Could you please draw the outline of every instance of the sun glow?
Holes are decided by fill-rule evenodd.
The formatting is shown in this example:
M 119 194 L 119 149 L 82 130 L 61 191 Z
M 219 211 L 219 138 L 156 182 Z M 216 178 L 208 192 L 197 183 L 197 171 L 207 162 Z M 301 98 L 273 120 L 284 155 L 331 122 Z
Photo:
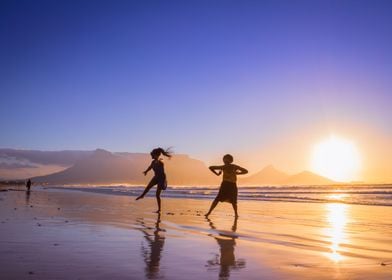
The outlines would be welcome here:
M 313 171 L 321 175 L 336 181 L 345 182 L 355 180 L 357 180 L 358 173 L 361 165 L 359 153 L 354 143 L 345 139 L 339 138 L 335 136 L 330 136 L 328 139 L 314 146 L 311 166 Z

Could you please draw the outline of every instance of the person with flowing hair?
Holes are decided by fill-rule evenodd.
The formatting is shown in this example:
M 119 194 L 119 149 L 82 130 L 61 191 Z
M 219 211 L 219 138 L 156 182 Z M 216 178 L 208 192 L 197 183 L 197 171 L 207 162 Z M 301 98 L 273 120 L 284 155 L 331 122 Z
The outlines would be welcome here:
M 157 185 L 156 196 L 158 207 L 157 213 L 160 213 L 161 209 L 161 201 L 160 196 L 161 192 L 167 188 L 167 184 L 166 175 L 164 171 L 164 165 L 160 156 L 162 155 L 168 158 L 172 158 L 172 152 L 170 148 L 165 150 L 165 149 L 159 147 L 152 150 L 150 154 L 152 158 L 152 161 L 148 168 L 143 172 L 145 176 L 152 169 L 154 173 L 153 177 L 150 181 L 141 195 L 136 198 L 136 200 L 142 199 L 150 190 L 153 186 Z

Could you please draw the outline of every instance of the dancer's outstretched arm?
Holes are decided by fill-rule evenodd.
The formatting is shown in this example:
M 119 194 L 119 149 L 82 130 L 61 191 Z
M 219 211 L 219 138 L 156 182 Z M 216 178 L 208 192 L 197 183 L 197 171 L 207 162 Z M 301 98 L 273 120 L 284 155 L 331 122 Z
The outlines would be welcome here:
M 149 167 L 142 173 L 146 176 L 148 172 L 152 169 L 152 162 Z
M 222 171 L 222 166 L 210 166 L 209 168 L 211 172 L 215 173 L 214 174 L 218 176 L 221 175 Z
M 237 168 L 236 173 L 238 175 L 247 174 L 248 172 L 248 170 L 242 167 L 238 166 L 235 167 Z

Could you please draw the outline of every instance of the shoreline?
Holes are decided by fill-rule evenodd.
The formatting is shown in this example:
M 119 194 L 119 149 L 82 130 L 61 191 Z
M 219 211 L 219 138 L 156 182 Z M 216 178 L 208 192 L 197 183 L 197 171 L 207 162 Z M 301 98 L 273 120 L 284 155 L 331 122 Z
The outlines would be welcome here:
M 239 196 L 238 197 L 238 201 L 249 201 L 272 202 L 305 203 L 340 203 L 352 205 L 374 206 L 391 207 L 392 203 L 380 203 L 376 204 L 360 202 L 356 202 L 344 201 L 340 199 L 331 199 L 327 200 L 321 199 L 310 199 L 302 200 L 274 198 L 248 198 Z M 105 187 L 78 187 L 56 186 L 52 186 L 42 187 L 40 188 L 55 189 L 61 189 L 75 191 L 80 191 L 84 192 L 105 194 L 110 195 L 129 196 L 131 197 L 138 196 L 138 193 L 114 191 L 111 190 L 117 186 Z M 213 201 L 215 195 L 208 197 L 204 195 L 186 195 L 188 196 L 174 195 L 170 194 L 171 189 L 167 189 L 161 193 L 161 197 L 165 199 L 167 198 L 180 199 L 197 199 Z M 145 196 L 148 197 L 154 197 L 154 188 Z M 209 191 L 215 191 L 219 190 L 219 186 L 215 187 L 208 188 Z M 137 188 L 144 189 L 144 186 L 137 186 L 131 188 Z M 187 187 L 190 189 L 198 189 L 198 187 Z M 323 194 L 329 194 L 332 192 L 326 192 Z M 239 194 L 241 191 L 241 186 L 239 189 Z M 392 189 L 390 186 L 388 189 Z

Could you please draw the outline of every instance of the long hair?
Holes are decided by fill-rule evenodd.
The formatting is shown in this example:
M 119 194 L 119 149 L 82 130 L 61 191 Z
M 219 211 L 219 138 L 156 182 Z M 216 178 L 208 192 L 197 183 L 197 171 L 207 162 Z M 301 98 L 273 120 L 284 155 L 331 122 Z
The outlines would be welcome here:
M 173 153 L 171 149 L 171 148 L 164 149 L 160 147 L 156 148 L 151 151 L 151 155 L 155 155 L 159 156 L 162 155 L 166 157 L 171 158 Z

